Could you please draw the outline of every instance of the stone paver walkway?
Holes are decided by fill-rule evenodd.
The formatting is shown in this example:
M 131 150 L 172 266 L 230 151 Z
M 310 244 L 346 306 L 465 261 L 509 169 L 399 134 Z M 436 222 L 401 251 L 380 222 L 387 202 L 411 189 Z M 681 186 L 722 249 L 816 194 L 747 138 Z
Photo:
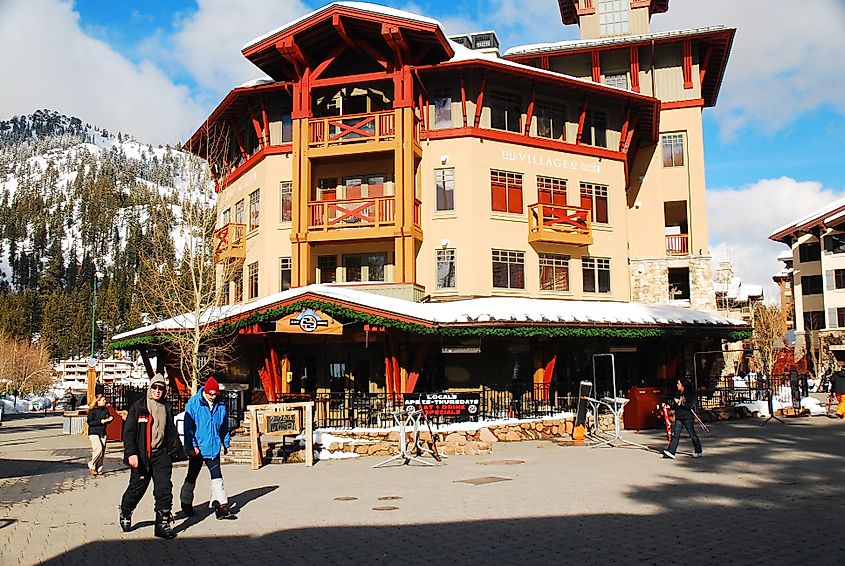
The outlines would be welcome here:
M 656 453 L 626 448 L 563 447 L 550 442 L 497 443 L 492 455 L 452 457 L 437 467 L 403 466 L 373 469 L 379 458 L 321 462 L 309 469 L 300 464 L 266 466 L 257 472 L 244 465 L 224 466 L 225 484 L 239 513 L 238 521 L 217 521 L 204 506 L 196 518 L 177 520 L 178 539 L 166 542 L 152 537 L 153 499 L 149 492 L 134 515 L 135 529 L 124 535 L 117 526 L 117 504 L 129 478 L 116 446 L 108 452 L 105 477 L 87 477 L 87 438 L 62 435 L 60 417 L 41 417 L 6 421 L 0 431 L 0 564 L 148 564 L 152 563 L 213 564 L 229 561 L 240 564 L 369 564 L 373 563 L 442 564 L 836 564 L 845 559 L 845 541 L 836 537 L 845 487 L 843 472 L 845 424 L 821 417 L 788 419 L 785 424 L 752 420 L 714 424 L 703 438 L 705 457 L 693 460 L 688 439 L 682 439 L 678 460 L 662 460 Z M 626 432 L 626 437 L 659 449 L 665 444 L 660 431 Z M 207 503 L 208 477 L 204 470 L 197 486 L 198 504 Z M 185 475 L 184 465 L 174 469 L 175 495 Z

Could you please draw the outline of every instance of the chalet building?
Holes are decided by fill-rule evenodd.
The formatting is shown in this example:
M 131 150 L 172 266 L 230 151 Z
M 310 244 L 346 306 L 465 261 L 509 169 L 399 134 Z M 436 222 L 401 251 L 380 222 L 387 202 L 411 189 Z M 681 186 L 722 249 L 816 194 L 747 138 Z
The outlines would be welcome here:
M 791 295 L 791 300 L 784 300 L 783 294 L 781 304 L 791 304 L 794 309 L 794 325 L 798 348 L 819 349 L 818 337 L 824 338 L 827 344 L 838 342 L 834 337 L 840 334 L 845 326 L 845 199 L 840 199 L 774 231 L 770 239 L 787 245 L 790 249 L 789 257 L 782 258 L 787 268 L 774 279 L 781 284 L 782 293 Z
M 795 315 L 794 292 L 793 269 L 793 255 L 791 249 L 778 255 L 778 260 L 784 263 L 784 268 L 779 272 L 772 276 L 773 281 L 777 284 L 779 289 L 780 305 L 781 310 L 784 316 L 785 324 L 784 332 L 795 330 Z
M 721 339 L 745 331 L 744 323 L 716 315 L 707 230 L 702 111 L 716 104 L 735 30 L 716 27 L 661 33 L 649 32 L 650 18 L 669 9 L 669 0 L 558 0 L 563 24 L 580 26 L 581 40 L 502 49 L 493 30 L 448 38 L 436 19 L 361 2 L 335 2 L 246 43 L 241 53 L 266 76 L 231 90 L 185 146 L 208 161 L 219 182 L 216 248 L 221 306 L 212 325 L 241 332 L 241 358 L 227 369 L 234 379 L 280 394 L 352 387 L 363 390 L 413 391 L 508 383 L 512 377 L 572 389 L 592 374 L 594 353 L 615 352 L 620 384 L 654 383 L 688 373 L 694 351 L 719 349 Z M 116 344 L 130 348 L 160 329 L 154 325 L 115 337 Z

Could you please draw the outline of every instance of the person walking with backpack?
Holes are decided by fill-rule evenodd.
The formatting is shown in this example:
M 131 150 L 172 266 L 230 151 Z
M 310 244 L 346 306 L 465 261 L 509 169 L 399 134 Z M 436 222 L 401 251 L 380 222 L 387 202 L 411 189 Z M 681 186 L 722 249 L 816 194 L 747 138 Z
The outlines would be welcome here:
M 695 411 L 697 404 L 697 394 L 688 379 L 678 379 L 677 384 L 677 395 L 669 404 L 675 411 L 675 421 L 672 428 L 671 440 L 667 449 L 663 450 L 663 457 L 674 459 L 680 439 L 680 433 L 682 428 L 686 429 L 692 441 L 694 449 L 693 458 L 702 457 L 702 446 L 694 427 L 695 423 Z
M 188 472 L 180 492 L 180 502 L 183 513 L 189 517 L 195 514 L 193 503 L 196 481 L 203 466 L 208 468 L 211 479 L 211 492 L 210 505 L 215 511 L 216 519 L 237 519 L 228 503 L 228 498 L 224 487 L 220 456 L 227 454 L 230 443 L 230 438 L 226 407 L 221 401 L 219 383 L 212 375 L 189 401 L 186 406 L 184 421 L 184 440 L 186 451 L 189 456 Z
M 172 540 L 176 535 L 172 527 L 172 462 L 186 459 L 172 415 L 171 405 L 165 401 L 167 385 L 163 376 L 157 373 L 150 383 L 147 395 L 130 406 L 123 429 L 124 451 L 124 461 L 131 468 L 129 484 L 121 499 L 119 520 L 121 528 L 125 533 L 131 530 L 131 516 L 152 480 L 156 515 L 154 536 Z

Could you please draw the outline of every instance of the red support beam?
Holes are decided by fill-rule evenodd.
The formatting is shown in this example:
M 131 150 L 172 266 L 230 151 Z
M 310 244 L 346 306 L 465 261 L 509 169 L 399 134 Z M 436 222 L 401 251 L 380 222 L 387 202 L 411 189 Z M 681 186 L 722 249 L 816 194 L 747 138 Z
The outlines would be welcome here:
M 576 140 L 576 144 L 580 145 L 582 140 L 582 136 L 585 123 L 587 110 L 588 107 L 586 95 L 585 97 L 579 117 L 578 127 Z
M 699 62 L 699 66 L 700 84 L 703 86 L 707 70 L 709 66 L 712 55 L 713 49 L 712 43 L 708 43 L 703 59 Z
M 683 42 L 683 71 L 684 89 L 689 89 L 693 88 L 692 75 L 692 41 L 688 39 Z
M 461 103 L 462 113 L 463 127 L 467 127 L 467 116 L 466 95 L 465 78 L 463 70 L 460 76 L 460 81 Z
M 474 120 L 474 127 L 479 127 L 483 106 L 484 98 L 484 94 L 486 86 L 486 71 L 482 71 L 482 79 L 480 87 L 478 96 L 476 102 L 476 108 Z
M 624 140 L 624 144 L 620 147 L 620 151 L 627 155 L 635 132 L 638 120 L 638 116 L 634 115 L 630 126 L 627 131 Z
M 526 121 L 524 131 L 524 135 L 528 136 L 530 132 L 530 129 L 533 118 L 534 108 L 536 96 L 536 85 L 534 81 L 532 81 L 531 96 L 529 104 L 527 109 L 526 116 Z
M 623 146 L 624 142 L 627 136 L 631 114 L 630 106 L 626 104 L 625 116 L 622 127 L 621 131 L 620 138 L 619 150 L 622 151 Z
M 540 68 L 541 68 L 545 70 L 549 70 L 550 68 L 550 60 L 549 56 L 545 55 L 547 56 L 541 56 L 540 59 Z
M 430 346 L 429 342 L 424 342 L 419 345 L 404 392 L 409 393 L 413 393 L 418 379 L 423 367 Z
M 262 93 L 261 100 L 262 120 L 264 135 L 265 136 L 264 143 L 265 147 L 270 145 L 270 137 L 269 122 L 268 115 L 266 107 L 266 103 L 264 95 Z
M 601 73 L 600 56 L 598 51 L 594 51 L 591 53 L 592 69 L 592 80 L 598 84 L 601 80 Z
M 640 92 L 639 71 L 640 73 L 639 54 L 638 47 L 634 46 L 630 48 L 630 65 L 631 85 L 631 89 L 635 92 Z
M 251 119 L 257 138 L 260 147 L 264 147 L 264 136 L 261 127 L 253 109 L 252 104 L 248 104 L 249 112 Z
M 320 77 L 325 70 L 333 63 L 337 60 L 342 53 L 348 49 L 348 44 L 342 43 L 336 46 L 323 62 L 314 69 L 312 73 L 312 79 L 316 79 Z
M 244 148 L 240 134 L 239 130 L 236 124 L 232 123 L 231 128 L 234 135 L 239 148 L 240 153 L 243 159 L 247 159 L 248 157 Z

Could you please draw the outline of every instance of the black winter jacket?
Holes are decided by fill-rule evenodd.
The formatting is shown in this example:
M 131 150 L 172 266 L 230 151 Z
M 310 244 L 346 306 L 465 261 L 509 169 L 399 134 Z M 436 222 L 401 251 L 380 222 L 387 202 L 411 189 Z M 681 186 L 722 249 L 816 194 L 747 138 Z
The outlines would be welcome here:
M 106 436 L 106 425 L 101 422 L 102 420 L 107 419 L 110 415 L 108 408 L 104 407 L 94 407 L 87 413 L 88 435 Z
M 688 389 L 678 398 L 674 399 L 670 404 L 675 411 L 675 418 L 681 420 L 693 420 L 694 418 L 693 411 L 695 411 L 697 407 L 697 393 L 692 389 Z
M 147 408 L 147 398 L 142 398 L 129 407 L 123 430 L 124 454 L 124 462 L 129 466 L 129 457 L 136 454 L 139 458 L 139 471 L 149 471 L 149 462 L 151 454 L 150 436 L 153 418 Z M 172 461 L 178 461 L 187 459 L 173 418 L 170 403 L 164 402 L 167 418 L 163 448 L 166 450 Z
M 831 391 L 834 393 L 845 394 L 845 370 L 837 370 L 832 373 L 831 378 Z

